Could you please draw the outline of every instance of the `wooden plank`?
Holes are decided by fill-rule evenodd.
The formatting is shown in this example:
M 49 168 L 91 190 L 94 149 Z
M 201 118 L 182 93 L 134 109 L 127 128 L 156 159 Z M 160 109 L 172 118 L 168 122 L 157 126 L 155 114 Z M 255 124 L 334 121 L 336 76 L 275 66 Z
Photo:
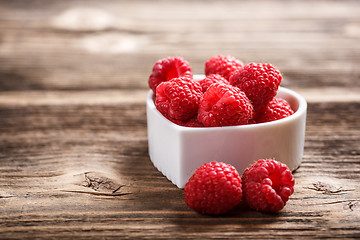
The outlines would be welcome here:
M 226 237 L 262 238 L 267 236 L 291 238 L 295 233 L 298 238 L 318 238 L 334 236 L 345 238 L 359 237 L 360 231 L 358 226 L 360 219 L 359 208 L 360 192 L 358 188 L 360 177 L 357 167 L 360 163 L 358 147 L 360 139 L 359 103 L 309 103 L 308 122 L 304 159 L 302 165 L 295 173 L 296 185 L 294 194 L 283 211 L 275 215 L 258 213 L 241 205 L 224 217 L 210 217 L 197 214 L 186 206 L 183 199 L 183 191 L 173 185 L 154 168 L 147 154 L 145 107 L 142 103 L 133 104 L 65 105 L 1 105 L 0 163 L 0 195 L 1 208 L 0 234 L 8 239 L 13 236 L 17 238 L 36 237 L 40 238 L 75 237 L 183 238 Z
M 360 38 L 358 9 L 360 9 L 358 1 L 345 1 L 286 3 L 281 1 L 254 3 L 250 1 L 232 1 L 228 4 L 214 1 L 203 11 L 204 1 L 178 2 L 175 9 L 172 2 L 162 2 L 155 10 L 148 1 L 129 3 L 112 3 L 108 1 L 100 5 L 95 1 L 86 4 L 87 8 L 82 8 L 83 1 L 68 1 L 52 4 L 41 1 L 24 9 L 26 2 L 21 1 L 11 4 L 4 1 L 0 3 L 0 29 L 2 34 L 0 49 L 0 90 L 70 90 L 147 88 L 146 82 L 155 61 L 168 55 L 180 55 L 189 60 L 193 67 L 194 73 L 202 73 L 205 61 L 212 56 L 218 54 L 231 54 L 246 62 L 271 62 L 282 71 L 290 86 L 303 87 L 359 87 L 359 77 L 358 58 L 360 51 L 358 43 Z M 254 17 L 251 10 L 256 7 L 260 13 Z M 216 9 L 215 18 L 213 13 Z

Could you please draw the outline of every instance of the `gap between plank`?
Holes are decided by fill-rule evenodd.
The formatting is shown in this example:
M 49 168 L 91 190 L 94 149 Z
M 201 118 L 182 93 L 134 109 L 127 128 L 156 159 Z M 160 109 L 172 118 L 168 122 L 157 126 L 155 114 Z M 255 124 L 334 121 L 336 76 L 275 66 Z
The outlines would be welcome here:
M 124 104 L 128 103 L 137 104 L 145 103 L 148 90 L 146 89 L 141 89 L 137 90 L 110 90 L 88 91 L 17 91 L 1 92 L 0 97 L 0 106 L 9 106 L 54 105 L 103 105 Z M 295 91 L 304 97 L 308 103 L 333 102 L 360 102 L 360 89 L 356 88 L 352 89 L 344 88 L 329 87 L 327 88 L 289 88 Z

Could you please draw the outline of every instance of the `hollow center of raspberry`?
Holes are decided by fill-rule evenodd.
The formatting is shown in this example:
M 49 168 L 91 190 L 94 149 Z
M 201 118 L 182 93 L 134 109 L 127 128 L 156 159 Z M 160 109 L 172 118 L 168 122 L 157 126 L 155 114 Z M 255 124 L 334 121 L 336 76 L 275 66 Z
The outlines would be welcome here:
M 166 76 L 167 80 L 170 80 L 174 78 L 179 77 L 179 75 L 176 69 L 171 69 L 167 72 Z
M 282 184 L 279 176 L 275 174 L 271 174 L 269 177 L 272 182 L 272 188 L 278 193 L 280 192 L 282 188 Z

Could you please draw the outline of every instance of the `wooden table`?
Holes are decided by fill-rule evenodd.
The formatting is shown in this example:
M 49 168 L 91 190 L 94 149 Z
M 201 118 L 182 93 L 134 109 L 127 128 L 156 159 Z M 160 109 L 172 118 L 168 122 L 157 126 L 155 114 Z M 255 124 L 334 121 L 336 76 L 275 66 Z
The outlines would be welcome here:
M 360 238 L 360 67 L 360 1 L 316 1 L 202 1 L 44 1 L 5 1 L 0 2 L 0 239 L 52 238 L 101 239 L 109 238 L 120 239 L 208 239 L 243 238 L 247 239 L 284 238 Z M 195 73 L 202 73 L 205 61 L 216 54 L 230 54 L 246 62 L 270 62 L 283 72 L 284 78 L 282 85 L 301 93 L 308 100 L 308 113 L 304 156 L 301 166 L 294 174 L 296 181 L 295 192 L 284 209 L 277 214 L 264 214 L 240 206 L 225 216 L 215 217 L 200 215 L 187 207 L 183 199 L 183 190 L 176 187 L 158 172 L 149 160 L 148 151 L 145 100 L 148 89 L 147 80 L 155 60 L 172 55 L 182 56 L 190 62 Z

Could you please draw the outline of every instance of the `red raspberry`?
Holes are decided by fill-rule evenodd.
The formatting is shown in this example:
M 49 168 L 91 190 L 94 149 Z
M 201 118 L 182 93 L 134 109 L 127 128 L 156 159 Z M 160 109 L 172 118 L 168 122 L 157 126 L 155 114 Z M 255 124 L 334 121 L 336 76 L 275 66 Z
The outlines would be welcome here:
M 204 127 L 204 125 L 196 119 L 198 118 L 196 117 L 195 117 L 191 119 L 190 120 L 181 122 L 179 125 L 186 127 Z
M 244 63 L 232 56 L 227 56 L 219 55 L 211 58 L 205 63 L 205 75 L 215 74 L 219 74 L 223 76 L 225 79 L 229 80 L 229 79 L 233 72 L 237 70 L 243 66 L 243 64 Z
M 220 82 L 227 84 L 229 84 L 228 80 L 225 79 L 225 78 L 218 74 L 210 74 L 203 79 L 198 82 L 201 84 L 203 93 L 207 92 L 206 91 L 213 83 Z
M 282 79 L 281 73 L 274 67 L 270 64 L 255 63 L 251 63 L 246 65 L 241 69 L 232 75 L 229 80 L 230 84 L 237 87 L 245 93 L 252 103 L 256 112 L 260 111 L 274 98 L 277 93 L 278 88 Z
M 204 125 L 200 122 L 198 121 L 196 116 L 188 120 L 182 121 L 181 120 L 177 120 L 169 118 L 167 119 L 169 120 L 175 124 L 186 127 L 204 127 Z
M 284 164 L 271 159 L 260 159 L 249 168 L 245 170 L 242 176 L 243 192 L 245 202 L 252 208 L 259 211 L 268 212 L 276 212 L 280 210 L 284 207 L 290 196 L 294 191 L 294 185 L 295 181 L 289 168 Z
M 221 83 L 213 83 L 204 94 L 201 100 L 198 112 L 198 120 L 203 123 L 205 127 L 214 127 L 223 126 L 242 125 L 247 124 L 249 120 L 253 117 L 253 108 L 249 100 L 244 93 L 237 88 L 232 86 Z
M 162 82 L 168 81 L 172 79 L 172 78 L 183 77 L 187 77 L 192 78 L 193 76 L 190 65 L 184 58 L 180 57 L 168 57 L 157 61 L 153 67 L 152 72 L 149 78 L 148 82 L 149 86 L 153 91 L 155 94 L 156 92 L 156 87 Z
M 177 120 L 185 121 L 195 116 L 197 112 L 200 101 L 203 94 L 202 89 L 199 83 L 185 77 L 181 77 L 179 78 L 175 78 L 169 81 L 163 82 L 159 84 L 156 90 L 156 98 L 155 103 L 156 107 L 165 117 Z
M 256 122 L 259 123 L 269 122 L 284 118 L 289 116 L 293 114 L 294 112 L 289 104 L 286 100 L 279 98 L 274 98 L 266 107 L 262 112 L 260 112 L 256 119 Z
M 226 213 L 237 205 L 242 200 L 242 190 L 241 179 L 238 173 L 234 167 L 228 164 L 221 162 L 211 162 L 203 165 L 199 168 L 196 171 L 186 184 L 184 191 L 186 204 L 191 208 L 203 214 L 216 215 Z

